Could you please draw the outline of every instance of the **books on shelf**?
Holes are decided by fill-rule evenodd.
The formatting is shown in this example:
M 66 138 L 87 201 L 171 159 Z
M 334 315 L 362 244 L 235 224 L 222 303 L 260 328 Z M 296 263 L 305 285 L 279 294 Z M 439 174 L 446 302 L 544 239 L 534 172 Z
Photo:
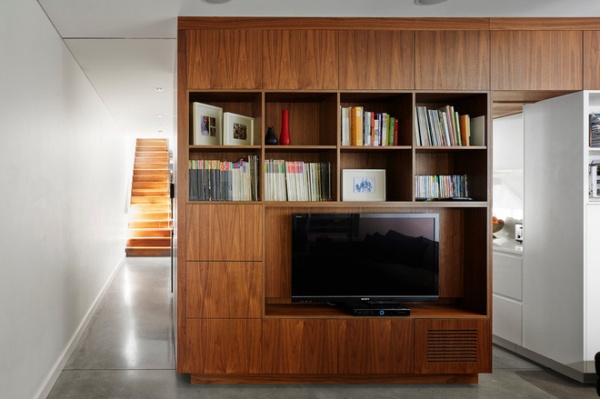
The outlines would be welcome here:
M 349 107 L 341 107 L 341 138 L 342 146 L 394 146 L 398 145 L 398 136 L 399 122 L 397 118 L 387 113 L 383 113 L 366 110 L 364 106 L 351 106 Z
M 254 155 L 250 155 L 237 161 L 233 162 L 217 160 L 189 160 L 189 200 L 194 201 L 255 201 L 259 200 L 257 179 L 258 167 L 258 156 Z
M 415 106 L 415 141 L 417 146 L 485 146 L 485 116 L 480 116 L 472 118 L 467 114 L 460 114 L 449 104 L 437 109 L 429 109 L 425 106 Z
M 460 198 L 469 198 L 467 180 L 467 175 L 417 175 L 415 178 L 415 188 L 416 198 L 419 200 L 443 199 Z
M 264 196 L 266 201 L 331 201 L 331 164 L 327 162 L 313 163 L 309 162 L 277 160 L 269 159 L 264 162 L 264 182 L 265 192 Z
M 589 118 L 589 147 L 600 147 L 600 113 L 590 113 Z

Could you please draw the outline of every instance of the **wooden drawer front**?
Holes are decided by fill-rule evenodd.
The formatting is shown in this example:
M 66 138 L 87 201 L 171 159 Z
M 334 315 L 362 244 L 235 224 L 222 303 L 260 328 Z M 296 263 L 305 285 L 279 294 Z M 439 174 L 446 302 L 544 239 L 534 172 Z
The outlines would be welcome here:
M 414 89 L 414 31 L 363 31 L 339 31 L 340 55 L 340 89 Z
M 357 320 L 308 320 L 294 319 L 264 320 L 263 325 L 263 373 L 288 374 L 404 374 L 413 372 L 412 360 L 413 356 L 412 345 L 412 319 L 375 319 L 366 318 Z
M 415 320 L 415 372 L 425 374 L 471 374 L 485 372 L 491 372 L 491 334 L 488 320 L 423 320 Z
M 303 30 L 272 30 L 264 32 L 263 51 L 264 57 L 263 70 L 264 88 L 269 89 L 338 89 L 338 37 L 336 31 Z
M 518 255 L 514 255 L 502 253 L 494 252 L 493 257 L 493 277 L 494 285 L 493 289 L 494 293 L 522 301 L 522 257 Z
M 186 301 L 185 306 L 187 318 L 262 318 L 262 264 L 258 262 L 188 262 L 185 269 L 186 277 Z
M 191 319 L 186 322 L 186 347 L 183 373 L 202 374 L 240 374 L 259 373 L 260 366 L 261 320 L 235 320 Z
M 491 36 L 491 90 L 581 90 L 583 83 L 582 49 L 583 33 L 579 31 L 492 31 Z
M 522 303 L 506 298 L 495 295 L 493 297 L 493 334 L 499 337 L 518 345 L 522 346 L 522 327 L 523 323 L 522 316 L 523 311 L 522 307 Z
M 337 322 L 328 320 L 277 319 L 277 320 L 263 320 L 262 355 L 262 372 L 276 374 L 333 374 L 337 372 L 337 352 L 338 340 L 337 333 L 339 327 Z
M 262 243 L 263 221 L 261 205 L 211 204 L 192 204 L 187 207 L 186 235 L 187 243 L 186 260 L 191 261 L 227 261 L 231 260 L 244 261 L 262 261 Z
M 187 61 L 188 89 L 256 89 L 262 87 L 262 70 L 261 31 L 237 29 L 233 30 L 220 29 L 218 30 L 195 30 L 187 31 Z
M 415 79 L 416 89 L 428 89 L 443 90 L 448 89 L 485 90 L 489 89 L 489 81 L 490 67 L 489 52 L 490 40 L 489 31 L 421 31 L 416 33 L 415 46 L 416 53 L 415 66 L 416 74 Z
M 412 331 L 413 321 L 409 319 L 364 319 L 360 320 L 346 320 L 341 324 L 339 332 L 339 372 L 343 374 L 401 374 L 413 372 L 413 351 L 412 346 L 413 338 Z

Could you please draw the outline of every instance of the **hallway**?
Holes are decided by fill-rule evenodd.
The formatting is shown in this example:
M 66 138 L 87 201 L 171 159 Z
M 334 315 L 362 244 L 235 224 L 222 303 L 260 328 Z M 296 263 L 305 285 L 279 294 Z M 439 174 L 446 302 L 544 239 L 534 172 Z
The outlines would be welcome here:
M 173 306 L 173 297 L 170 293 L 170 258 L 126 258 L 94 316 L 48 397 L 52 399 L 100 399 L 104 398 L 135 399 L 239 398 L 248 399 L 294 398 L 344 399 L 385 398 L 454 398 L 458 399 L 481 398 L 539 399 L 546 398 L 570 399 L 598 398 L 593 386 L 580 384 L 530 363 L 494 346 L 494 373 L 480 375 L 479 384 L 455 385 L 190 385 L 188 376 L 175 374 L 175 332 Z

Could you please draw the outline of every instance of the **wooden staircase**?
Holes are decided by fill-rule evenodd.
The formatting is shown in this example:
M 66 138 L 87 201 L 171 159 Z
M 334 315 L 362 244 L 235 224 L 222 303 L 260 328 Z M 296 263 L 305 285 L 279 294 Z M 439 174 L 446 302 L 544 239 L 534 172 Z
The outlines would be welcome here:
M 126 256 L 130 257 L 141 256 L 169 256 L 171 249 L 171 217 L 169 153 L 167 139 L 137 139 L 131 193 L 131 199 L 129 213 L 129 235 L 126 247 Z

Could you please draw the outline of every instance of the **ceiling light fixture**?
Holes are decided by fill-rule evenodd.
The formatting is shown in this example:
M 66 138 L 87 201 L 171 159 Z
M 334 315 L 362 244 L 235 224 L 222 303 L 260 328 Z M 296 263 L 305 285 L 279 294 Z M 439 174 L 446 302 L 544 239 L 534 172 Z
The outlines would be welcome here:
M 204 2 L 212 4 L 220 4 L 225 3 L 231 1 L 229 0 L 203 0 Z
M 446 0 L 415 0 L 415 4 L 420 5 L 434 5 L 442 3 L 448 1 Z
M 164 91 L 164 88 L 160 87 L 156 87 L 155 90 L 156 92 L 160 92 Z

